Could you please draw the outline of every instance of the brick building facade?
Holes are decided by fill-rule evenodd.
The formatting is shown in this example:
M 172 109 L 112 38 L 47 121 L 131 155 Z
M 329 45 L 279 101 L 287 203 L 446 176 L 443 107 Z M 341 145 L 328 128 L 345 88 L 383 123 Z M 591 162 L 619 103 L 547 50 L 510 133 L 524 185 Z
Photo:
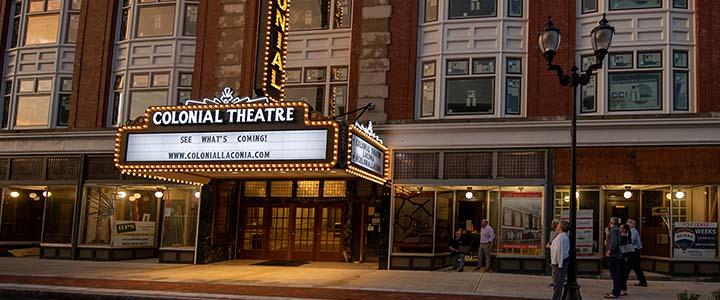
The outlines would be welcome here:
M 699 264 L 674 247 L 673 232 L 691 223 L 718 223 L 720 135 L 720 85 L 716 70 L 720 68 L 718 2 L 709 0 L 658 0 L 640 4 L 619 0 L 570 1 L 558 0 L 363 0 L 313 1 L 294 0 L 291 5 L 286 100 L 303 100 L 323 115 L 340 115 L 373 102 L 375 109 L 363 114 L 394 152 L 390 203 L 367 205 L 357 202 L 358 225 L 370 206 L 377 210 L 390 235 L 372 243 L 383 268 L 435 269 L 450 264 L 444 244 L 453 228 L 463 228 L 471 240 L 480 219 L 487 218 L 498 233 L 494 266 L 503 271 L 541 272 L 545 269 L 543 249 L 549 221 L 562 216 L 569 187 L 569 116 L 573 90 L 559 87 L 555 73 L 549 72 L 535 40 L 550 15 L 564 37 L 554 62 L 567 69 L 592 55 L 588 34 L 604 13 L 617 31 L 609 56 L 593 81 L 594 89 L 580 91 L 578 171 L 580 205 L 590 220 L 581 271 L 594 272 L 600 269 L 604 222 L 612 215 L 638 219 L 647 249 L 646 266 L 659 272 L 682 274 L 720 274 L 717 252 Z M 155 248 L 121 252 L 103 251 L 111 234 L 88 218 L 89 206 L 99 206 L 104 196 L 129 187 L 144 198 L 161 188 L 185 204 L 172 207 L 169 200 L 152 203 L 158 208 L 145 211 L 153 222 L 162 223 L 160 210 L 177 209 L 188 222 L 210 227 L 220 211 L 230 211 L 228 227 L 239 228 L 245 217 L 231 200 L 223 209 L 194 197 L 196 188 L 122 175 L 112 166 L 116 127 L 135 118 L 148 105 L 177 105 L 181 100 L 211 97 L 227 85 L 239 95 L 254 95 L 260 0 L 191 1 L 89 0 L 7 0 L 0 8 L 3 91 L 0 173 L 4 206 L 0 241 L 9 244 L 43 244 L 43 257 L 113 259 L 158 255 L 157 248 L 167 248 L 160 260 L 201 262 L 241 257 L 235 249 L 239 233 L 232 229 L 221 239 L 201 236 L 196 245 L 194 231 L 180 234 L 173 243 L 164 245 L 157 226 Z M 353 236 L 347 246 L 353 260 L 365 259 L 365 236 Z M 20 221 L 45 210 L 36 231 L 14 234 Z M 11 204 L 14 191 L 37 196 L 32 205 Z M 65 232 L 41 232 L 44 224 L 66 228 Z M 227 187 L 221 184 L 203 190 L 218 196 Z M 65 198 L 54 201 L 46 194 L 55 190 Z M 645 92 L 630 96 L 642 84 Z M 412 206 L 428 213 L 416 216 Z M 51 173 L 53 167 L 72 171 Z M 87 232 L 96 225 L 94 238 Z M 101 207 L 91 213 L 103 215 Z

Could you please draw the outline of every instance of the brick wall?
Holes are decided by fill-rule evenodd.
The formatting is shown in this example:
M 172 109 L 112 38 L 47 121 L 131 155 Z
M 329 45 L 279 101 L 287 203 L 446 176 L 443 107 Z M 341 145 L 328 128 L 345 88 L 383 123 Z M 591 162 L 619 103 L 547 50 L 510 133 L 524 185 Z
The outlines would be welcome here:
M 552 16 L 555 26 L 559 28 L 562 34 L 562 42 L 554 61 L 568 71 L 574 63 L 576 38 L 575 32 L 576 22 L 575 14 L 576 10 L 576 1 L 558 0 L 533 0 L 528 3 L 528 14 L 529 20 L 527 37 L 528 41 L 527 94 L 527 117 L 534 117 L 568 115 L 571 111 L 572 88 L 562 88 L 555 74 L 547 71 L 546 62 L 539 48 L 537 40 L 537 34 L 543 31 L 548 16 Z
M 720 174 L 716 171 L 720 169 L 720 147 L 715 147 L 591 147 L 587 148 L 578 148 L 577 157 L 577 184 L 717 184 L 720 180 Z M 555 149 L 554 154 L 553 168 L 555 184 L 569 184 L 570 175 L 569 170 L 570 164 L 569 149 Z
M 413 120 L 415 107 L 415 84 L 417 52 L 417 46 L 419 5 L 420 1 L 412 1 L 402 2 L 396 1 L 393 8 L 392 17 L 390 21 L 390 31 L 393 38 L 389 48 L 390 66 L 388 77 L 388 83 L 390 87 L 389 96 L 385 106 L 388 120 Z
M 69 127 L 86 129 L 97 128 L 103 128 L 105 124 L 109 94 L 114 42 L 114 35 L 117 1 L 111 0 L 83 0 L 82 4 L 78 32 L 73 74 L 73 83 L 69 116 Z
M 717 45 L 720 45 L 720 1 L 714 0 L 696 0 L 696 28 L 697 53 L 696 62 L 697 94 L 698 112 L 720 112 L 720 75 L 720 52 Z

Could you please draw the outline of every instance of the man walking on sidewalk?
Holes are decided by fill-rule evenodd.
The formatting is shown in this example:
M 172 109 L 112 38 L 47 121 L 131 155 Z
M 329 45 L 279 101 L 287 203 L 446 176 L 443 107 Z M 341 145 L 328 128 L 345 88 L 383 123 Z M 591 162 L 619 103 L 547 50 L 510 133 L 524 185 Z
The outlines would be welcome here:
M 491 271 L 491 259 L 492 243 L 495 237 L 494 232 L 487 219 L 483 219 L 481 222 L 480 235 L 480 243 L 478 251 L 478 268 L 485 267 L 484 271 Z
M 610 217 L 610 226 L 608 230 L 606 256 L 609 262 L 609 269 L 613 284 L 612 293 L 606 294 L 604 298 L 614 299 L 621 297 L 622 281 L 624 276 L 622 268 L 622 253 L 620 247 L 620 240 L 619 219 L 616 217 Z
M 627 259 L 628 257 L 628 266 L 626 269 L 626 279 L 632 269 L 634 271 L 639 282 L 634 285 L 638 286 L 647 287 L 647 282 L 643 271 L 641 265 L 641 260 L 640 256 L 642 248 L 642 244 L 640 234 L 636 227 L 636 222 L 632 219 L 628 219 L 627 224 L 630 228 L 631 239 L 631 243 L 634 247 L 634 253 L 629 253 Z
M 566 221 L 562 221 L 555 229 L 557 235 L 553 240 L 550 247 L 551 255 L 551 261 L 553 284 L 553 300 L 561 300 L 562 298 L 563 290 L 567 273 L 570 243 L 567 233 L 569 229 L 569 223 Z

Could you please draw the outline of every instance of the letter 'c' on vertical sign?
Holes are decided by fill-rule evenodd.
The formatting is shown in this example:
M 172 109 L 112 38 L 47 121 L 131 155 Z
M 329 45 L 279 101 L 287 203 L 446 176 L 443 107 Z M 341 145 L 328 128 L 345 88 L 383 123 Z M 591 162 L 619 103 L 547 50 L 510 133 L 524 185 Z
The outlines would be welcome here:
M 287 35 L 289 12 L 289 0 L 261 0 L 261 19 L 265 17 L 265 22 L 260 22 L 258 30 L 259 38 L 259 43 L 257 49 L 258 56 L 256 70 L 256 79 L 255 88 L 257 93 L 266 97 L 272 101 L 280 101 L 284 100 L 285 75 L 285 70 L 287 50 Z

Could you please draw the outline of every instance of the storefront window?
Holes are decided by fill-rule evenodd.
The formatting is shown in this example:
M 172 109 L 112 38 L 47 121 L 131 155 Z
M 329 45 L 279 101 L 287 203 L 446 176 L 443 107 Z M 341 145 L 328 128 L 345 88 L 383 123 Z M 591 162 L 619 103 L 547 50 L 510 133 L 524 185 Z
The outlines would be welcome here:
M 603 234 L 600 225 L 600 192 L 595 189 L 585 189 L 581 188 L 576 193 L 578 202 L 577 221 L 577 232 L 576 247 L 578 256 L 600 256 L 600 238 Z M 559 220 L 569 220 L 569 208 L 570 196 L 568 187 L 556 189 L 555 193 L 553 218 Z
M 718 220 L 718 186 L 673 186 L 670 194 L 665 198 L 671 198 L 672 224 L 672 257 L 682 259 L 713 259 L 717 257 Z
M 43 189 L 39 187 L 8 187 L 3 190 L 0 222 L 0 241 L 6 242 L 11 241 L 40 242 L 44 200 L 42 196 Z
M 413 188 L 408 188 L 416 190 L 395 194 L 394 223 L 393 246 L 393 253 L 412 253 L 433 254 L 433 234 L 435 191 L 423 191 Z
M 158 213 L 158 204 L 160 198 L 156 197 L 156 192 L 166 193 L 154 186 L 90 186 L 86 186 L 82 243 L 86 245 L 108 245 L 114 247 L 154 247 L 156 238 L 156 225 Z
M 164 195 L 163 226 L 162 240 L 161 247 L 170 247 L 174 248 L 183 247 L 194 247 L 200 198 L 200 191 L 194 188 L 182 189 L 169 188 Z
M 499 216 L 500 224 L 500 228 L 495 228 L 498 253 L 526 255 L 542 255 L 544 248 L 542 244 L 543 228 L 543 188 L 539 187 L 501 187 L 500 200 L 500 212 Z
M 71 243 L 72 237 L 73 219 L 76 195 L 76 187 L 49 187 L 38 196 L 46 198 L 46 204 L 44 217 L 43 234 L 43 243 Z
M 452 222 L 453 212 L 453 192 L 450 191 L 437 192 L 435 227 L 435 252 L 438 253 L 448 252 L 447 242 L 453 237 L 454 230 Z

